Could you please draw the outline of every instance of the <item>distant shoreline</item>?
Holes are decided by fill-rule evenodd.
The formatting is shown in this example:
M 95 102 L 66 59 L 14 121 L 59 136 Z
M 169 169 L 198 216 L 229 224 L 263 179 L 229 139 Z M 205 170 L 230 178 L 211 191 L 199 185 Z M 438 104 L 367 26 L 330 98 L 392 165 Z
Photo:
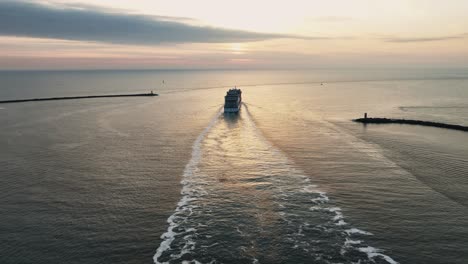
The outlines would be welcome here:
M 444 123 L 427 121 L 417 120 L 401 119 L 379 118 L 358 118 L 360 119 L 355 119 L 352 121 L 365 124 L 401 124 L 416 125 L 434 127 L 449 129 L 468 132 L 468 127 L 459 125 L 449 124 Z
M 100 95 L 80 96 L 58 97 L 42 98 L 22 99 L 10 100 L 6 100 L 0 101 L 0 104 L 13 103 L 31 102 L 42 101 L 64 100 L 88 99 L 93 98 L 101 98 L 122 97 L 138 97 L 157 96 L 159 95 L 154 93 L 150 92 L 152 93 L 129 94 L 125 94 L 105 95 Z

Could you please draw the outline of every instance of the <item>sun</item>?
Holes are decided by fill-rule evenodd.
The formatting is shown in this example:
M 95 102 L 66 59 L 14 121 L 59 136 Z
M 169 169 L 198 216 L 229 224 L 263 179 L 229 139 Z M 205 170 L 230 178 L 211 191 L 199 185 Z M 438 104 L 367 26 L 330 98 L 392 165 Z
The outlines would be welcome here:
M 244 54 L 245 52 L 245 44 L 239 43 L 231 43 L 229 46 L 229 50 L 230 50 L 232 54 Z

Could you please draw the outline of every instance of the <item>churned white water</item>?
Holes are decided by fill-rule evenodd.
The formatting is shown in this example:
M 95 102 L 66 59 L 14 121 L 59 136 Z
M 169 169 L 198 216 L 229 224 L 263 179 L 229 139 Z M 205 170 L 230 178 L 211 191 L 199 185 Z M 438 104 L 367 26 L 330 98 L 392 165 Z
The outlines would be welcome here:
M 174 213 L 168 220 L 169 228 L 162 236 L 162 241 L 154 257 L 155 263 L 203 263 L 248 262 L 255 263 L 288 262 L 293 263 L 309 259 L 319 263 L 332 263 L 342 261 L 353 261 L 363 263 L 373 263 L 377 260 L 396 263 L 391 257 L 384 255 L 382 250 L 362 251 L 364 247 L 369 248 L 362 238 L 373 234 L 353 228 L 346 221 L 341 209 L 331 203 L 329 197 L 306 175 L 264 137 L 252 119 L 246 105 L 238 115 L 216 115 L 195 141 L 193 145 L 192 156 L 185 169 L 182 182 L 181 199 Z
M 50 101 L 0 105 L 0 234 L 0 263 L 7 263 L 114 263 L 140 264 L 150 261 L 165 263 L 443 263 L 465 264 L 468 257 L 468 133 L 435 128 L 398 125 L 361 125 L 350 121 L 367 113 L 371 117 L 393 117 L 468 125 L 468 77 L 466 69 L 361 69 L 315 69 L 284 71 L 106 71 L 0 72 L 0 100 L 102 94 L 156 92 L 161 96 L 148 98 L 99 98 L 84 100 Z M 220 112 L 226 90 L 236 85 L 243 91 L 243 106 L 240 115 L 225 115 Z

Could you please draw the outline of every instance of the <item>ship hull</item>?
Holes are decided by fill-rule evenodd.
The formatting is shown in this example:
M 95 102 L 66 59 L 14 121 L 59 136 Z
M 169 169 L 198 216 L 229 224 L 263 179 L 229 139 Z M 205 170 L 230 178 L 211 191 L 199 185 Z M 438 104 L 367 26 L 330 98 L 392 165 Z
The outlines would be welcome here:
M 240 106 L 236 108 L 224 108 L 224 113 L 236 113 L 240 111 Z

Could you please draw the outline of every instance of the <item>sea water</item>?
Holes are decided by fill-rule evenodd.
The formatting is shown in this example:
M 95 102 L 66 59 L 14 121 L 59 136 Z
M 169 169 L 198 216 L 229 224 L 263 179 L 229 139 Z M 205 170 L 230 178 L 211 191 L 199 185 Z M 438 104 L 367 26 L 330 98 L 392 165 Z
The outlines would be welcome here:
M 443 129 L 400 125 L 363 125 L 350 122 L 367 112 L 370 116 L 408 118 L 468 125 L 468 77 L 463 70 L 375 70 L 317 70 L 293 71 L 125 71 L 0 72 L 0 99 L 9 99 L 153 91 L 161 95 L 153 98 L 114 98 L 5 104 L 0 107 L 0 243 L 0 263 L 356 263 L 465 263 L 468 256 L 468 177 L 468 133 Z M 243 107 L 238 115 L 224 115 L 221 108 L 226 90 L 236 85 L 243 90 Z

